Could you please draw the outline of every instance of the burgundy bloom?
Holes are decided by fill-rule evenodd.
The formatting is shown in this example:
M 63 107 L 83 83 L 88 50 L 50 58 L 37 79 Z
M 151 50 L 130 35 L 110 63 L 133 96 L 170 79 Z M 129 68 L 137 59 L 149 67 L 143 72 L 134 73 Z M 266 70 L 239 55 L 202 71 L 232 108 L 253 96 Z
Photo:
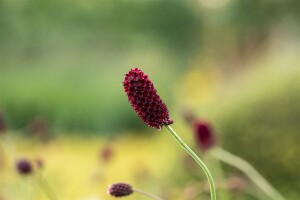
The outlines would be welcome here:
M 21 174 L 24 175 L 28 175 L 33 171 L 32 166 L 29 160 L 28 160 L 24 158 L 19 160 L 18 160 L 16 164 L 17 171 Z
M 133 108 L 137 113 L 144 123 L 153 128 L 160 130 L 163 125 L 168 125 L 174 122 L 169 117 L 169 113 L 165 103 L 161 99 L 157 93 L 152 82 L 148 77 L 148 75 L 144 74 L 140 69 L 136 68 L 130 70 L 125 76 L 125 78 L 123 82 L 124 90 L 127 94 L 128 100 Z
M 194 128 L 196 140 L 198 144 L 199 148 L 205 151 L 209 149 L 215 145 L 216 141 L 214 133 L 210 124 L 206 122 L 201 120 L 202 121 L 196 121 L 194 125 Z
M 133 193 L 133 191 L 132 186 L 126 183 L 117 183 L 113 184 L 108 187 L 108 192 L 107 190 L 108 194 L 109 194 L 115 197 L 122 197 L 127 196 Z

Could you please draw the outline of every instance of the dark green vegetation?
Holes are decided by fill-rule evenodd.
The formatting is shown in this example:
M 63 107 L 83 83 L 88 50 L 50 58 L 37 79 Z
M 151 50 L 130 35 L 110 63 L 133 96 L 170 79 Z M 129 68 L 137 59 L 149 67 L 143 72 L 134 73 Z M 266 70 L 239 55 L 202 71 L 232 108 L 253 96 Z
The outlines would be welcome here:
M 136 126 L 136 120 L 129 120 L 133 113 L 125 102 L 120 84 L 123 74 L 129 67 L 139 66 L 155 75 L 154 79 L 159 80 L 162 94 L 164 89 L 170 89 L 169 84 L 172 79 L 164 74 L 177 75 L 188 68 L 189 63 L 200 50 L 201 55 L 213 56 L 218 63 L 232 63 L 231 59 L 245 59 L 254 53 L 248 48 L 254 46 L 257 51 L 275 27 L 286 20 L 293 25 L 299 24 L 298 1 L 280 1 L 268 2 L 254 1 L 232 2 L 215 12 L 208 10 L 200 4 L 177 1 L 153 1 L 149 2 L 123 1 L 118 2 L 106 1 L 93 2 L 79 1 L 75 2 L 65 1 L 38 1 L 34 0 L 20 1 L 11 1 L 6 0 L 0 2 L 0 32 L 1 86 L 0 106 L 7 114 L 9 124 L 16 129 L 25 126 L 28 121 L 37 116 L 44 116 L 54 127 L 67 128 L 113 131 Z
M 295 192 L 300 190 L 298 183 L 300 179 L 299 172 L 300 164 L 298 157 L 300 150 L 298 143 L 300 139 L 300 126 L 299 122 L 300 116 L 300 71 L 295 67 L 290 67 L 292 74 L 287 74 L 286 71 L 288 67 L 281 69 L 261 70 L 257 80 L 252 77 L 248 77 L 248 84 L 243 84 L 244 92 L 234 92 L 234 95 L 229 95 L 230 97 L 224 99 L 225 103 L 221 103 L 216 123 L 223 137 L 224 148 L 236 153 L 250 162 L 272 183 L 284 193 L 294 191 L 288 199 L 297 199 L 299 194 Z M 273 83 L 276 79 L 276 84 Z M 220 108 L 223 106 L 227 108 Z M 266 74 L 272 74 L 272 76 Z
M 166 68 L 158 71 L 170 71 L 173 67 L 179 69 L 183 64 L 190 49 L 188 45 L 194 38 L 190 38 L 190 32 L 198 29 L 198 20 L 191 10 L 190 6 L 180 3 L 160 2 L 146 3 L 126 2 L 120 3 L 108 1 L 95 2 L 43 1 L 32 1 L 20 2 L 2 1 L 0 22 L 1 26 L 0 38 L 1 42 L 0 52 L 1 60 L 1 89 L 0 106 L 7 114 L 10 127 L 20 128 L 37 116 L 43 116 L 53 125 L 57 128 L 113 131 L 137 125 L 136 120 L 130 120 L 129 116 L 134 116 L 126 102 L 121 83 L 124 73 L 131 67 L 141 65 L 148 69 L 154 66 L 158 68 Z M 139 58 L 134 58 L 139 54 Z

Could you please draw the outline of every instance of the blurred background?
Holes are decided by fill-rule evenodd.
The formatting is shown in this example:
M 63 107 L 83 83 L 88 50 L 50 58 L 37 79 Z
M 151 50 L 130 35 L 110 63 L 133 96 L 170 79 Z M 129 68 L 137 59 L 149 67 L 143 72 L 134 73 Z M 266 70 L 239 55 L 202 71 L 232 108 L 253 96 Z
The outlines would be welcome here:
M 167 199 L 209 199 L 205 176 L 201 170 L 186 158 L 185 153 L 164 129 L 159 132 L 144 125 L 128 103 L 122 84 L 124 74 L 134 67 L 138 67 L 149 75 L 163 100 L 167 103 L 171 116 L 175 122 L 173 126 L 190 146 L 205 159 L 214 174 L 215 162 L 210 156 L 197 150 L 192 129 L 183 119 L 182 110 L 191 109 L 198 117 L 211 121 L 223 147 L 247 160 L 259 171 L 289 200 L 300 199 L 300 145 L 300 27 L 300 0 L 187 0 L 183 1 L 159 0 L 145 1 L 131 0 L 127 1 L 37 0 L 0 0 L 0 135 L 1 139 L 0 158 L 0 200 L 41 199 L 46 198 L 33 179 L 21 177 L 16 173 L 14 166 L 15 160 L 21 157 L 44 160 L 44 174 L 62 199 L 114 199 L 105 194 L 108 183 L 123 181 Z M 222 165 L 226 183 L 233 178 L 239 178 L 238 189 L 220 189 L 233 199 L 269 199 L 241 173 L 226 164 Z M 142 199 L 137 193 L 127 199 Z

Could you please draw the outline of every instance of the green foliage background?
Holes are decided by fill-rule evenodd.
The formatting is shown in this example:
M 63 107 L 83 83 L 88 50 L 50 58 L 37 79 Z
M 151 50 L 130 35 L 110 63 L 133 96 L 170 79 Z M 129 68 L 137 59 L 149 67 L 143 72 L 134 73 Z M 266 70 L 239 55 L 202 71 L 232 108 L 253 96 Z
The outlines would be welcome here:
M 290 199 L 299 199 L 300 163 L 298 157 L 300 149 L 297 143 L 300 139 L 300 83 L 299 44 L 300 4 L 298 0 L 274 1 L 247 0 L 243 1 L 230 0 L 171 1 L 166 0 L 144 1 L 113 1 L 23 0 L 1 0 L 0 5 L 0 109 L 4 113 L 6 126 L 28 137 L 28 125 L 33 120 L 40 117 L 46 120 L 53 136 L 76 134 L 81 135 L 118 135 L 135 130 L 142 132 L 151 130 L 143 125 L 129 106 L 122 85 L 123 75 L 131 68 L 137 66 L 143 69 L 150 76 L 162 97 L 167 103 L 173 117 L 182 133 L 189 135 L 181 116 L 182 107 L 190 108 L 201 117 L 212 120 L 225 148 L 247 159 Z

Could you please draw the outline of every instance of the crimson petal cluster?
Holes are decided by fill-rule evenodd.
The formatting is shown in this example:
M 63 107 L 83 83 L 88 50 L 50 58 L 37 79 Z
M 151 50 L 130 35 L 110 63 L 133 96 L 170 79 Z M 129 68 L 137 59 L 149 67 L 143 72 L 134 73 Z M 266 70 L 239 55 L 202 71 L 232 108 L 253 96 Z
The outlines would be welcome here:
M 201 149 L 204 151 L 208 150 L 214 146 L 216 145 L 216 140 L 215 135 L 210 124 L 208 122 L 201 120 L 199 120 L 195 122 L 194 127 L 196 140 L 200 149 Z
M 18 170 L 19 174 L 24 175 L 28 175 L 32 173 L 33 169 L 32 165 L 28 159 L 24 158 L 23 158 L 19 160 L 18 160 L 16 164 L 17 172 Z
M 107 190 L 108 194 L 109 194 L 115 197 L 122 197 L 127 196 L 133 193 L 133 191 L 132 186 L 126 183 L 117 183 L 113 184 L 108 187 L 108 192 Z
M 160 130 L 163 125 L 168 125 L 174 123 L 169 117 L 169 113 L 166 104 L 162 101 L 157 92 L 152 82 L 144 72 L 137 68 L 135 68 L 130 70 L 126 75 L 125 73 L 125 78 L 123 82 L 124 90 L 127 94 L 128 100 L 133 108 L 144 123 L 153 128 Z

